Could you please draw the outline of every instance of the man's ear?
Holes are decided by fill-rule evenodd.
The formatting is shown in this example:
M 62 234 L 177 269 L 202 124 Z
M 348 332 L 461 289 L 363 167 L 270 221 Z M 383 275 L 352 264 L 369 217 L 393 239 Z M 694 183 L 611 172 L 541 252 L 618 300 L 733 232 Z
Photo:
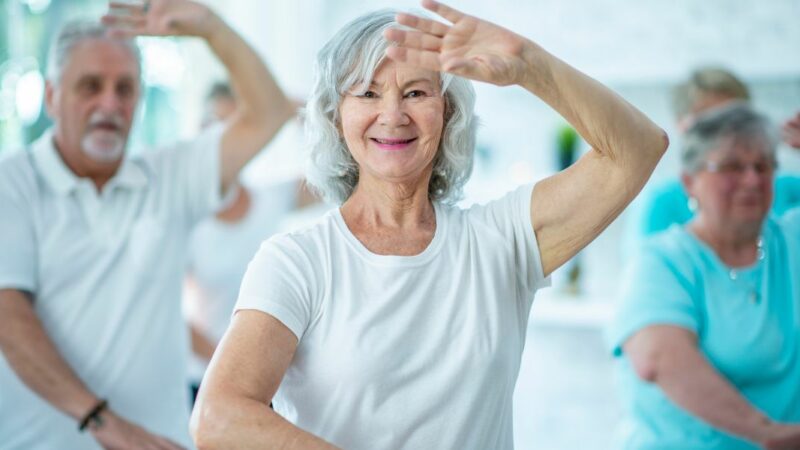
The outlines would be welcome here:
M 55 92 L 56 88 L 48 79 L 45 83 L 45 106 L 48 116 L 52 118 L 55 117 L 55 111 L 56 107 L 55 102 Z

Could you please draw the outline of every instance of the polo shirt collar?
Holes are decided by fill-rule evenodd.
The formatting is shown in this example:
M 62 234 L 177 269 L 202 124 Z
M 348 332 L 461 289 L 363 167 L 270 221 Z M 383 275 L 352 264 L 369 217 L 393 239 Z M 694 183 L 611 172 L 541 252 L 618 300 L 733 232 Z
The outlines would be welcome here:
M 52 130 L 47 130 L 32 146 L 32 155 L 42 177 L 54 192 L 63 195 L 71 193 L 79 184 L 81 180 L 64 162 L 54 144 Z M 134 189 L 141 188 L 147 185 L 148 177 L 140 165 L 136 164 L 129 159 L 125 158 L 116 173 L 109 181 L 105 188 L 117 186 Z

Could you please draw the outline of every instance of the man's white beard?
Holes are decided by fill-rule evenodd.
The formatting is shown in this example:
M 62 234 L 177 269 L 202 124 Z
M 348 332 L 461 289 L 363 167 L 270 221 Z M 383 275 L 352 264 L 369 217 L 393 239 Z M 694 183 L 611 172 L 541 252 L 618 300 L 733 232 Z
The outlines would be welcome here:
M 105 116 L 102 114 L 94 114 L 90 121 L 90 129 L 83 137 L 81 143 L 81 147 L 84 153 L 91 159 L 100 163 L 111 163 L 119 161 L 123 156 L 126 142 L 124 136 L 119 130 L 122 124 L 122 119 L 113 115 L 109 116 Z M 96 128 L 91 126 L 102 121 L 112 122 L 118 127 L 116 130 Z

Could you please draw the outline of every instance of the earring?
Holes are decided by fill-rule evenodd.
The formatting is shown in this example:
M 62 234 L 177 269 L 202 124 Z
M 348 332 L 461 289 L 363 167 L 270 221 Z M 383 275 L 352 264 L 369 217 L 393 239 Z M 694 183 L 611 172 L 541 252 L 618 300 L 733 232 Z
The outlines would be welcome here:
M 693 213 L 694 213 L 698 210 L 699 206 L 697 200 L 693 197 L 689 197 L 687 204 L 689 210 Z

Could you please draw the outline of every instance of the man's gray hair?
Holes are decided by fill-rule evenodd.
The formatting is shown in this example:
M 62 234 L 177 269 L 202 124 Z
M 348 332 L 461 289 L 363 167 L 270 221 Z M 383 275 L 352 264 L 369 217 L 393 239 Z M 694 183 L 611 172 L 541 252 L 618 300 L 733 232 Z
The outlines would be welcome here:
M 684 136 L 682 158 L 682 168 L 685 173 L 693 173 L 698 171 L 706 160 L 708 153 L 717 149 L 721 141 L 726 140 L 735 145 L 739 143 L 755 144 L 761 147 L 769 157 L 775 158 L 776 149 L 778 140 L 769 119 L 753 110 L 746 102 L 738 102 L 714 109 L 701 115 Z
M 99 39 L 113 41 L 128 49 L 135 58 L 140 78 L 142 68 L 140 51 L 135 41 L 131 39 L 114 38 L 108 34 L 109 28 L 95 21 L 81 20 L 76 20 L 65 23 L 56 36 L 49 49 L 46 73 L 47 80 L 51 83 L 56 85 L 60 83 L 63 70 L 71 56 L 72 52 L 77 45 L 86 40 Z
M 672 101 L 673 111 L 676 118 L 680 119 L 693 112 L 702 101 L 709 95 L 714 95 L 733 100 L 741 100 L 746 101 L 750 99 L 750 94 L 746 85 L 733 72 L 721 67 L 710 66 L 697 68 L 691 73 L 687 80 L 676 86 L 673 91 Z
M 318 52 L 314 86 L 307 105 L 305 121 L 306 135 L 310 149 L 310 163 L 307 174 L 308 183 L 328 201 L 340 204 L 349 198 L 358 182 L 359 177 L 358 166 L 349 151 L 339 130 L 339 106 L 344 95 L 358 83 L 368 83 L 385 57 L 385 51 L 392 43 L 383 37 L 383 31 L 390 27 L 403 28 L 394 20 L 398 10 L 381 10 L 359 17 L 345 26 Z M 429 187 L 430 200 L 452 203 L 461 198 L 463 187 L 471 174 L 475 147 L 477 119 L 474 113 L 475 95 L 473 87 L 468 80 L 442 72 L 440 79 L 445 103 L 444 125 Z

